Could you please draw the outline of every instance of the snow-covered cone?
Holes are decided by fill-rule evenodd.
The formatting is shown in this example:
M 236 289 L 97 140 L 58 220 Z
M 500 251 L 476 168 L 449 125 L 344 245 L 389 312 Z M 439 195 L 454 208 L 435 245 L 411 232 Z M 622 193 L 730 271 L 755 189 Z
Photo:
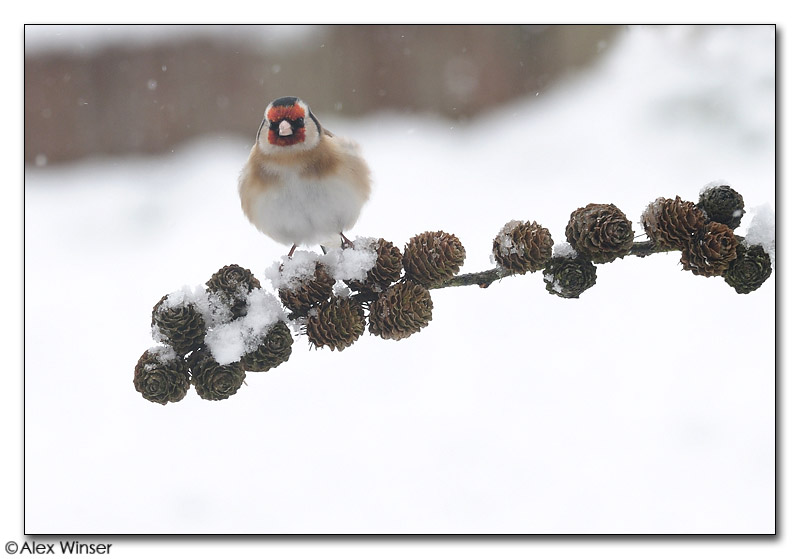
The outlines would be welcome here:
M 738 242 L 732 230 L 728 226 L 718 222 L 710 221 L 704 227 L 693 239 L 691 243 L 682 251 L 681 260 L 684 270 L 690 271 L 695 274 L 708 277 L 722 275 L 727 271 L 731 262 L 736 259 Z
M 746 246 L 740 243 L 736 248 L 737 258 L 730 265 L 724 275 L 724 280 L 740 294 L 747 294 L 757 289 L 770 277 L 772 270 L 770 255 L 759 245 L 752 245 Z
M 169 295 L 166 295 L 153 307 L 151 325 L 154 329 L 178 354 L 183 355 L 202 346 L 206 331 L 206 325 L 201 313 L 194 304 L 184 301 L 172 305 L 168 299 Z
M 541 226 L 536 222 L 523 222 L 514 220 L 507 223 L 494 239 L 493 244 L 493 255 L 496 263 L 502 267 L 515 273 L 521 274 L 542 269 L 552 254 L 553 241 L 548 229 Z
M 241 359 L 241 364 L 245 371 L 262 372 L 267 371 L 281 364 L 289 359 L 292 350 L 293 338 L 291 332 L 284 321 L 279 321 L 271 327 L 264 340 L 257 349 L 244 355 Z
M 308 312 L 308 310 L 331 297 L 335 280 L 327 271 L 323 264 L 317 263 L 313 277 L 303 279 L 296 287 L 279 289 L 279 296 L 283 304 L 294 313 L 303 315 Z
M 403 256 L 403 265 L 405 269 L 406 277 L 426 287 L 430 287 L 456 275 L 464 262 L 466 254 L 464 247 L 456 236 L 442 231 L 436 232 L 427 232 L 414 236 L 406 245 Z
M 235 264 L 222 267 L 206 283 L 209 292 L 218 294 L 223 303 L 229 307 L 234 318 L 243 317 L 247 311 L 247 294 L 254 289 L 261 287 L 260 282 L 251 271 Z
M 579 254 L 584 255 L 596 263 L 606 263 L 626 255 L 633 245 L 634 235 L 631 223 L 622 211 L 613 204 L 597 204 L 591 203 L 572 212 L 566 230 L 566 238 L 569 243 Z
M 559 256 L 549 259 L 543 271 L 543 275 L 547 291 L 564 298 L 577 298 L 585 291 L 596 284 L 596 266 L 587 258 L 579 256 L 573 257 L 565 257 Z
M 677 196 L 673 199 L 659 198 L 648 205 L 641 217 L 641 223 L 648 237 L 658 246 L 680 250 L 689 244 L 692 238 L 705 225 L 706 217 L 702 210 L 692 202 L 682 200 Z
M 355 291 L 382 291 L 400 279 L 403 267 L 402 260 L 402 251 L 392 243 L 380 237 L 375 243 L 375 249 L 377 253 L 377 258 L 374 266 L 367 272 L 366 277 L 363 281 L 355 280 L 349 280 L 345 283 Z
M 306 333 L 310 341 L 316 348 L 326 347 L 341 351 L 352 344 L 363 334 L 366 324 L 365 315 L 360 303 L 353 298 L 343 297 L 334 297 L 309 314 L 306 326 Z
M 223 365 L 218 364 L 207 349 L 203 348 L 192 353 L 188 358 L 188 362 L 192 377 L 192 382 L 198 395 L 202 398 L 208 400 L 221 400 L 226 399 L 237 392 L 244 382 L 245 372 L 240 362 Z
M 424 287 L 412 281 L 397 283 L 391 287 L 370 304 L 369 321 L 369 332 L 384 339 L 400 340 L 406 338 L 426 327 L 432 318 L 433 302 L 429 291 Z
M 721 223 L 726 225 L 732 229 L 736 229 L 740 225 L 742 217 L 745 214 L 743 197 L 731 187 L 726 185 L 720 185 L 705 189 L 700 195 L 698 203 L 698 207 L 707 215 L 709 220 Z
M 184 359 L 169 347 L 158 346 L 149 349 L 143 353 L 135 366 L 133 382 L 136 390 L 147 400 L 164 405 L 170 402 L 177 402 L 184 398 L 190 386 L 190 379 L 188 367 Z

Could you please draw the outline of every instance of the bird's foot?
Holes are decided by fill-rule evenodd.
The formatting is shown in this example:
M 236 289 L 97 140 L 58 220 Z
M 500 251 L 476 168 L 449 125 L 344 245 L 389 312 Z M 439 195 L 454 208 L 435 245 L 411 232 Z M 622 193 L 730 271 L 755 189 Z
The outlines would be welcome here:
M 354 248 L 354 246 L 353 242 L 348 239 L 343 233 L 340 233 L 342 244 L 341 242 L 342 249 L 347 248 Z

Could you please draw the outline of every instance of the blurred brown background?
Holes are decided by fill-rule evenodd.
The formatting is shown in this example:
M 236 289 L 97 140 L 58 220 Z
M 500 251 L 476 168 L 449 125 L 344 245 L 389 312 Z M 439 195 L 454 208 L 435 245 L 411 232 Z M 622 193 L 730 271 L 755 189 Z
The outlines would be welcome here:
M 299 95 L 319 114 L 364 115 L 377 110 L 431 112 L 450 119 L 468 119 L 483 110 L 515 98 L 546 91 L 559 80 L 597 60 L 621 30 L 617 26 L 435 25 L 339 25 L 282 27 L 262 26 L 143 27 L 86 26 L 70 38 L 62 37 L 63 27 L 26 26 L 25 78 L 25 163 L 56 163 L 95 154 L 158 153 L 198 134 L 255 134 L 267 102 L 281 95 Z M 106 39 L 89 41 L 99 34 Z

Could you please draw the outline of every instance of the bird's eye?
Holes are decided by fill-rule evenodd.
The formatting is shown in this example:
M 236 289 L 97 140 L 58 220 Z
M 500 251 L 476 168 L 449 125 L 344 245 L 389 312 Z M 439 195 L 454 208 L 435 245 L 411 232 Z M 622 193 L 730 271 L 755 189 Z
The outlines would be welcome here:
M 293 126 L 293 128 L 299 128 L 304 127 L 304 119 L 305 118 L 301 117 L 292 122 Z

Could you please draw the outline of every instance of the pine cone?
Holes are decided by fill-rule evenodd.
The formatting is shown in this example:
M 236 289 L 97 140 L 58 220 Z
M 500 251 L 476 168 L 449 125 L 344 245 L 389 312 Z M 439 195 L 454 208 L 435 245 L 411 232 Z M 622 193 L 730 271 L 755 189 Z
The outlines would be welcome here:
M 396 283 L 370 304 L 369 321 L 369 330 L 371 334 L 380 336 L 381 338 L 398 340 L 406 338 L 426 327 L 432 318 L 433 304 L 429 290 L 413 281 Z
M 375 249 L 377 253 L 377 259 L 375 265 L 367 273 L 366 279 L 362 281 L 356 280 L 349 280 L 345 283 L 354 291 L 369 291 L 380 292 L 387 288 L 393 283 L 399 280 L 402 272 L 402 252 L 391 242 L 381 238 L 376 241 Z
M 740 294 L 747 294 L 757 289 L 770 277 L 772 270 L 770 255 L 759 245 L 752 245 L 746 246 L 739 244 L 736 249 L 737 258 L 733 260 L 724 275 L 724 280 Z
M 328 299 L 332 294 L 335 281 L 328 273 L 325 267 L 321 263 L 317 263 L 314 277 L 305 279 L 300 285 L 294 288 L 285 288 L 279 289 L 279 296 L 283 304 L 294 313 L 300 315 L 304 315 L 314 306 Z
M 732 229 L 736 229 L 741 224 L 741 219 L 745 212 L 744 207 L 744 201 L 741 195 L 729 186 L 725 185 L 712 187 L 707 189 L 700 194 L 698 206 L 707 215 L 709 220 L 718 222 L 726 225 Z
M 162 346 L 149 349 L 142 354 L 135 367 L 133 382 L 136 390 L 146 399 L 152 402 L 165 405 L 169 402 L 177 402 L 184 398 L 190 385 L 190 379 L 187 365 L 183 358 L 179 356 L 170 348 Z
M 584 255 L 596 263 L 606 263 L 626 255 L 633 245 L 634 235 L 631 222 L 627 219 L 624 213 L 612 204 L 592 204 L 573 211 L 566 229 L 566 237 L 568 242 L 579 254 Z
M 275 325 L 271 327 L 265 339 L 257 349 L 245 355 L 241 358 L 241 364 L 245 371 L 262 372 L 267 371 L 281 364 L 289 359 L 292 350 L 293 338 L 291 332 L 284 321 L 278 321 Z
M 360 304 L 353 298 L 335 297 L 324 303 L 314 312 L 309 313 L 306 330 L 309 339 L 316 348 L 327 347 L 341 351 L 355 342 L 363 333 L 365 329 L 365 319 L 364 312 Z
M 695 274 L 708 277 L 722 275 L 727 271 L 731 262 L 736 259 L 737 253 L 736 249 L 738 242 L 732 230 L 728 226 L 718 222 L 710 221 L 704 226 L 703 230 L 696 235 L 688 247 L 683 249 L 681 259 L 684 269 Z
M 206 333 L 206 324 L 200 311 L 191 303 L 182 303 L 178 305 L 171 306 L 166 303 L 168 295 L 164 295 L 154 307 L 152 313 L 151 326 L 154 330 L 154 334 L 157 332 L 178 354 L 183 355 L 202 346 Z M 160 340 L 158 334 L 153 336 Z
M 194 352 L 189 356 L 188 361 L 192 376 L 192 382 L 198 395 L 205 400 L 223 400 L 236 393 L 243 383 L 245 378 L 245 372 L 240 362 L 222 365 L 215 361 L 208 349 L 204 348 Z
M 596 266 L 587 258 L 579 256 L 575 257 L 555 257 L 549 260 L 544 268 L 543 275 L 547 291 L 564 298 L 578 298 L 584 291 L 596 284 Z
M 259 280 L 253 275 L 251 271 L 235 264 L 222 267 L 206 282 L 209 292 L 218 294 L 223 303 L 231 309 L 233 318 L 244 317 L 247 312 L 247 295 L 254 289 L 261 287 Z
M 547 260 L 552 254 L 553 241 L 548 229 L 541 226 L 536 222 L 522 222 L 514 220 L 507 223 L 494 239 L 493 244 L 493 253 L 495 261 L 502 267 L 515 273 L 523 274 L 530 271 L 535 271 L 543 268 Z
M 459 239 L 454 235 L 440 231 L 436 232 L 426 232 L 415 236 L 407 243 L 403 256 L 403 264 L 407 277 L 426 287 L 430 287 L 455 275 L 465 260 L 465 250 Z
M 659 198 L 648 205 L 641 217 L 641 223 L 647 235 L 656 245 L 679 250 L 688 245 L 695 234 L 702 229 L 706 221 L 705 215 L 693 202 L 681 200 L 677 195 L 674 199 Z

